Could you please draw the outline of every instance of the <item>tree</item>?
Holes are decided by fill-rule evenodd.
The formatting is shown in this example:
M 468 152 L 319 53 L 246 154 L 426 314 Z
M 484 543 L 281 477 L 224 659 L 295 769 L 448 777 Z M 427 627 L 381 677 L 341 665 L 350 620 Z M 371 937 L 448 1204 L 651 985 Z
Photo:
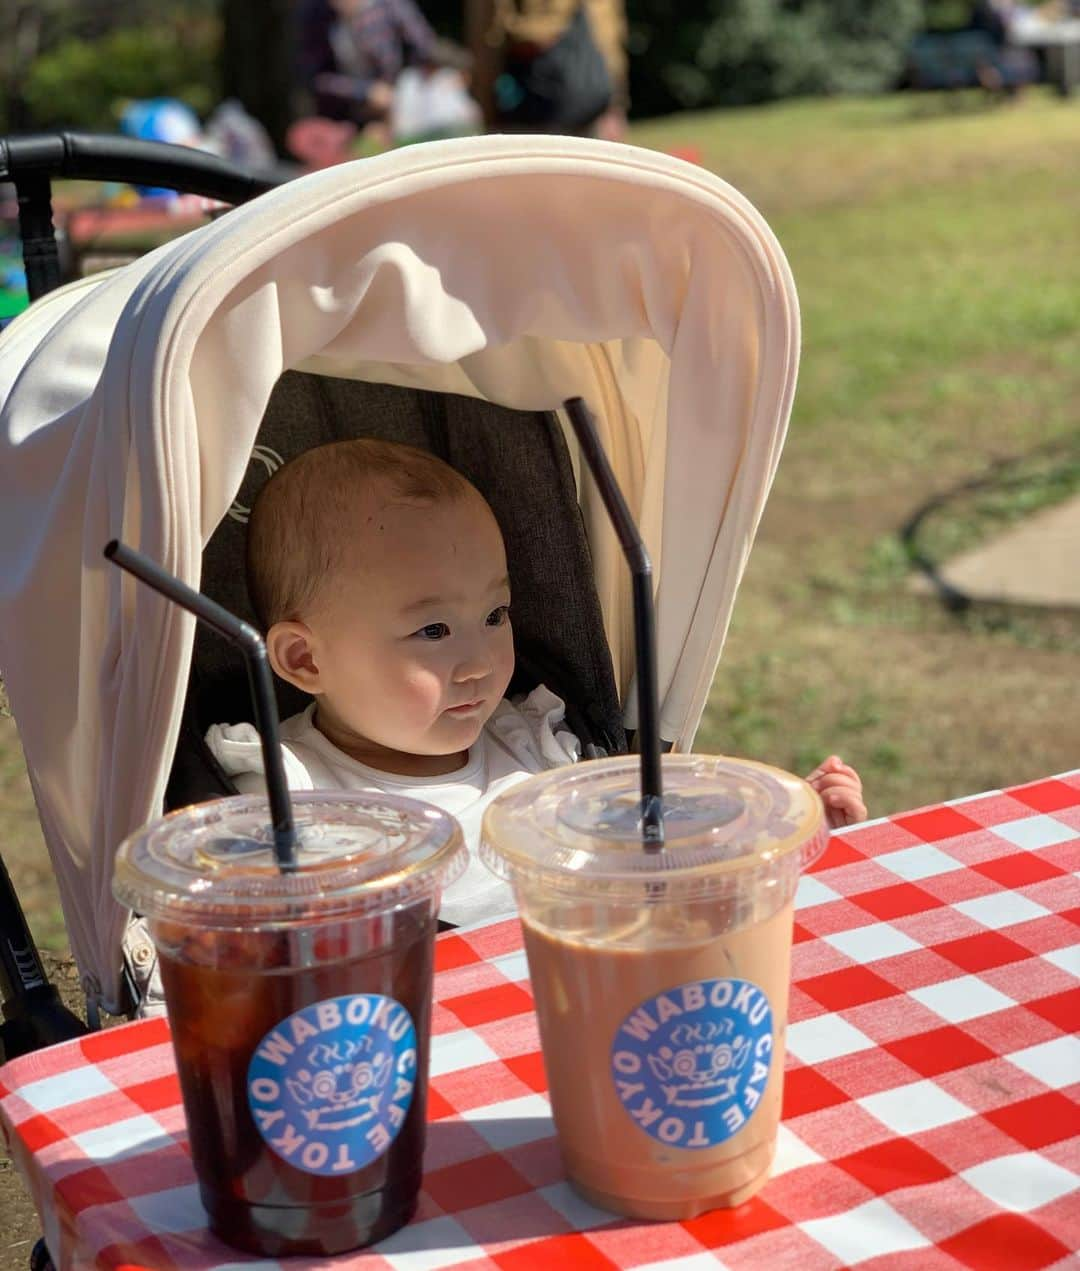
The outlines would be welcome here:
M 223 24 L 221 74 L 224 98 L 237 98 L 249 113 L 265 127 L 279 153 L 285 155 L 284 141 L 286 132 L 293 119 L 295 68 L 293 62 L 294 6 L 291 0 L 220 0 Z
M 0 8 L 0 129 L 11 132 L 24 131 L 33 126 L 25 95 L 25 85 L 28 72 L 45 44 L 48 27 L 70 6 L 61 0 L 6 0 Z
M 680 5 L 678 22 L 670 21 L 670 0 L 627 0 L 631 37 L 631 95 L 636 115 L 652 115 L 690 108 L 753 103 L 802 94 L 882 91 L 892 86 L 899 73 L 909 39 L 923 23 L 923 0 L 698 0 Z
M 184 48 L 193 27 L 205 43 L 207 21 L 214 18 L 219 0 L 128 0 L 119 6 L 114 0 L 0 0 L 0 131 L 22 131 L 58 123 L 87 127 L 109 127 L 113 119 L 100 109 L 100 99 L 116 76 L 137 78 L 150 87 L 150 93 L 172 91 L 177 65 L 186 65 L 184 56 L 201 57 L 205 47 Z M 110 65 L 115 46 L 101 43 L 120 32 L 142 32 L 152 51 L 154 42 L 176 42 L 165 67 L 157 68 L 152 52 L 137 69 Z M 216 96 L 215 66 L 203 67 L 201 83 Z M 139 36 L 131 36 L 121 48 L 138 45 Z M 72 67 L 82 77 L 79 83 L 69 82 Z M 87 90 L 90 98 L 80 101 L 79 92 Z

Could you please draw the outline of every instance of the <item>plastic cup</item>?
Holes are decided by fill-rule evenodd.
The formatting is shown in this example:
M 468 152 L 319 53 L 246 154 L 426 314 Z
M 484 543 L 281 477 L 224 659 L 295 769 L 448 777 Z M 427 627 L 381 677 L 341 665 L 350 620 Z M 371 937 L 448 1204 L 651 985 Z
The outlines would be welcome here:
M 463 870 L 467 854 L 456 821 L 429 805 L 387 795 L 295 794 L 298 868 L 283 874 L 276 865 L 268 806 L 262 797 L 229 798 L 184 809 L 146 826 L 120 846 L 113 885 L 119 900 L 146 916 L 158 953 L 195 1170 L 212 1231 L 239 1249 L 270 1256 L 338 1253 L 380 1240 L 409 1220 L 417 1201 L 424 1149 L 433 948 L 441 890 Z
M 821 853 L 828 839 L 821 799 L 806 783 L 782 771 L 752 762 L 700 756 L 666 756 L 663 763 L 665 848 L 646 853 L 641 846 L 639 769 L 636 757 L 597 761 L 532 777 L 493 801 L 484 817 L 481 852 L 489 867 L 513 882 L 521 917 L 556 1132 L 568 1177 L 592 1204 L 638 1219 L 683 1220 L 744 1202 L 765 1183 L 774 1153 L 781 1103 L 795 889 L 801 872 Z

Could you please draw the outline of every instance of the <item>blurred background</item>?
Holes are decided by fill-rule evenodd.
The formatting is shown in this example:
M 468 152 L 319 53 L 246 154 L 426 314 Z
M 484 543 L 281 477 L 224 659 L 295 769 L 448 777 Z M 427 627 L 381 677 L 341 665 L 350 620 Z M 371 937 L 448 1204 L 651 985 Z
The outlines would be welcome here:
M 801 298 L 806 342 L 791 432 L 699 738 L 699 748 L 754 756 L 803 772 L 834 750 L 862 771 L 872 817 L 1080 766 L 1080 711 L 1074 706 L 1080 645 L 1080 250 L 1080 11 L 1066 0 L 1039 6 L 942 0 L 696 0 L 469 0 L 124 0 L 5 0 L 0 10 L 0 133 L 73 127 L 195 144 L 284 176 L 424 138 L 498 128 L 591 132 L 672 153 L 722 175 L 761 208 L 789 255 Z M 196 224 L 214 209 L 158 191 L 58 186 L 57 217 L 70 276 L 114 264 Z M 66 938 L 19 748 L 16 724 L 0 697 L 1 848 L 39 940 L 63 961 Z M 0 322 L 26 305 L 11 191 L 0 187 Z M 538 82 L 552 69 L 564 72 L 557 101 Z

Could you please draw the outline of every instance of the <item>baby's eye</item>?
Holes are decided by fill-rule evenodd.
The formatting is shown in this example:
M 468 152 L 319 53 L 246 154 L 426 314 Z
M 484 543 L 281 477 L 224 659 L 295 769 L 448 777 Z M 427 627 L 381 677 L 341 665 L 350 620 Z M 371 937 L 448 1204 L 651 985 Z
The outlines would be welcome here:
M 432 641 L 436 641 L 444 639 L 449 636 L 450 630 L 447 624 L 442 622 L 436 622 L 425 626 L 413 634 L 420 639 Z
M 509 619 L 509 605 L 503 605 L 498 607 L 489 614 L 486 620 L 486 625 L 492 627 L 498 627 L 504 625 Z

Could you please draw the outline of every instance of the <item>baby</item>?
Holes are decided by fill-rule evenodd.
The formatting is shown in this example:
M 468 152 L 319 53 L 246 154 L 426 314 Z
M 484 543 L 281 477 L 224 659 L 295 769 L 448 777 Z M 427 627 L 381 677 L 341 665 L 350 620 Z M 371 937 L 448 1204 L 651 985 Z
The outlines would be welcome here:
M 473 853 L 467 873 L 446 891 L 440 916 L 458 925 L 513 908 L 510 888 L 484 868 L 475 853 L 483 809 L 500 791 L 534 773 L 578 760 L 578 739 L 563 726 L 564 703 L 542 686 L 514 704 L 504 698 L 514 667 L 508 572 L 501 532 L 486 501 L 464 476 L 421 449 L 374 440 L 357 440 L 316 447 L 297 456 L 268 481 L 255 501 L 248 527 L 247 582 L 275 673 L 316 699 L 306 710 L 284 722 L 281 730 L 289 788 L 380 791 L 423 799 L 457 816 Z M 257 733 L 249 725 L 216 726 L 208 732 L 207 743 L 241 792 L 263 792 L 263 766 Z
M 316 447 L 291 460 L 266 483 L 255 502 L 248 527 L 247 582 L 275 673 L 315 698 L 312 704 L 281 726 L 289 788 L 366 790 L 416 796 L 457 816 L 473 854 L 467 871 L 444 895 L 441 917 L 459 925 L 513 910 L 509 886 L 488 873 L 476 855 L 482 812 L 498 793 L 533 773 L 578 761 L 580 742 L 564 725 L 564 702 L 542 686 L 513 703 L 504 697 L 514 668 L 508 572 L 502 536 L 491 509 L 475 487 L 447 464 L 421 449 L 375 440 L 354 440 Z M 251 725 L 214 725 L 207 734 L 208 745 L 242 793 L 263 792 L 265 779 L 258 737 Z M 833 827 L 865 818 L 858 775 L 834 755 L 807 778 L 823 797 Z

